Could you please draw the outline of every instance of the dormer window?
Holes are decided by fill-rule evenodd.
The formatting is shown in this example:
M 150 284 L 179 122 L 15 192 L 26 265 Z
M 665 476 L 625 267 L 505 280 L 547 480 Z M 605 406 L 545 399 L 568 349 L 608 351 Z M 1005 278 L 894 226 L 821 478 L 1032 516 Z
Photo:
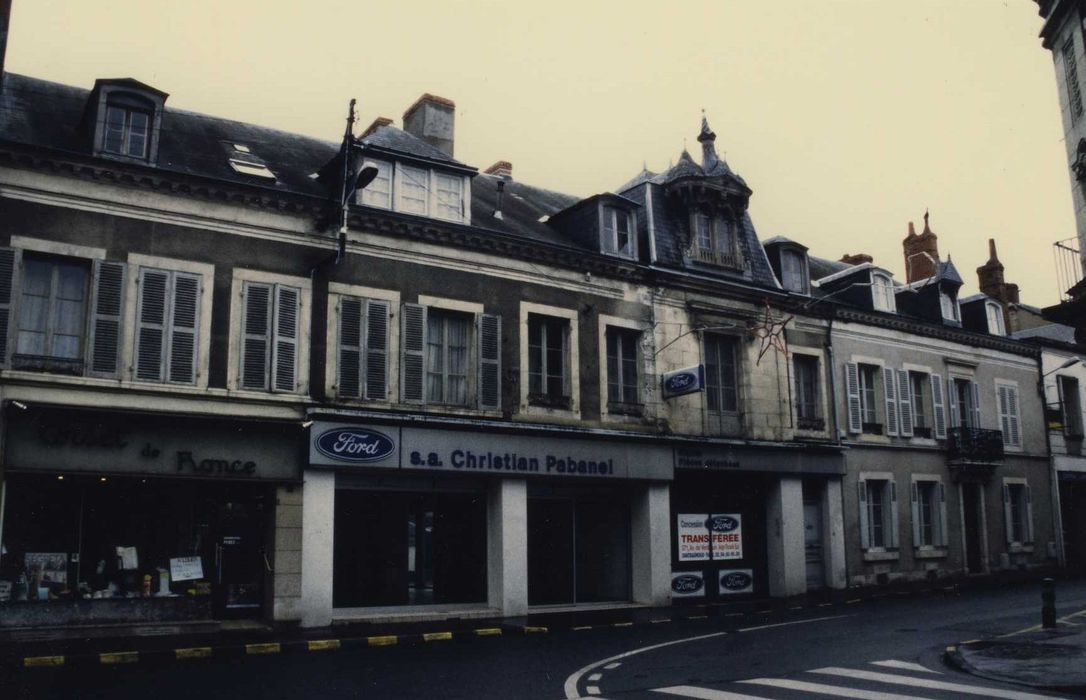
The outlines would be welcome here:
M 872 274 L 872 294 L 873 306 L 875 310 L 893 313 L 896 312 L 896 306 L 894 294 L 893 281 L 887 274 L 877 272 Z
M 695 235 L 694 256 L 698 261 L 718 265 L 730 267 L 740 267 L 735 248 L 735 231 L 732 221 L 720 215 L 712 215 L 702 212 L 697 212 L 693 218 L 693 223 Z
M 960 323 L 961 317 L 958 303 L 956 299 L 946 292 L 940 292 L 940 302 L 942 315 L 942 319 Z
M 996 302 L 987 301 L 985 304 L 985 309 L 987 320 L 988 332 L 993 335 L 1005 336 L 1006 332 L 1002 307 Z
M 424 216 L 460 223 L 470 223 L 467 201 L 470 197 L 470 189 L 466 178 L 462 175 L 397 163 L 394 165 L 371 161 L 367 163 L 378 167 L 378 175 L 363 191 L 361 202 L 365 205 L 388 208 L 390 201 L 395 211 Z
M 117 160 L 156 163 L 162 117 L 167 94 L 131 78 L 98 79 L 87 101 L 80 129 L 87 139 L 86 144 L 95 155 Z
M 784 248 L 780 252 L 781 282 L 785 290 L 801 294 L 809 294 L 809 284 L 806 255 L 798 250 Z
M 386 209 L 392 209 L 392 164 L 387 162 L 366 160 L 365 166 L 371 166 L 377 168 L 377 176 L 364 188 L 359 192 L 359 203 L 368 206 Z
M 634 215 L 622 208 L 603 204 L 601 214 L 601 244 L 603 252 L 627 257 L 634 257 L 635 253 L 634 240 L 635 224 Z
M 121 102 L 111 102 L 107 105 L 102 149 L 108 153 L 136 158 L 146 160 L 150 135 L 151 113 L 147 110 L 137 108 Z

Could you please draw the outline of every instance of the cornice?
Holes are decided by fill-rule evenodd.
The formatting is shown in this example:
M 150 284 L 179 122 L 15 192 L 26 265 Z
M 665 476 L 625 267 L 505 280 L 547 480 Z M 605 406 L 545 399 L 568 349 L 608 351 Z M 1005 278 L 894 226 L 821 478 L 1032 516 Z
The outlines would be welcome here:
M 1040 355 L 1039 349 L 1024 342 L 997 336 L 968 332 L 942 326 L 935 326 L 907 317 L 885 314 L 880 314 L 839 307 L 835 307 L 833 318 L 845 321 L 849 321 L 957 343 L 1036 358 Z

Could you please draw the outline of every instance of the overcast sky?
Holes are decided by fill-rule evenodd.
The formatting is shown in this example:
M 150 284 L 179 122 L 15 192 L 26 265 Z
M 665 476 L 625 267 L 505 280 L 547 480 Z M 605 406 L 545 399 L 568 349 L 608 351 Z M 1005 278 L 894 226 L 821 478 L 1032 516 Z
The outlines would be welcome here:
M 967 283 L 963 294 L 976 291 L 975 268 L 987 260 L 987 238 L 995 238 L 1010 281 L 1020 283 L 1024 302 L 1045 306 L 1058 300 L 1051 243 L 1076 235 L 1052 60 L 1037 37 L 1042 22 L 1031 0 L 838 0 L 665 2 L 499 1 L 492 2 L 157 0 L 14 0 L 7 70 L 89 88 L 98 77 L 134 77 L 170 94 L 169 105 L 338 141 L 349 98 L 359 98 L 360 130 L 379 115 L 395 119 L 424 91 L 456 101 L 456 158 L 482 169 L 501 158 L 513 162 L 515 179 L 579 196 L 612 190 L 642 169 L 662 170 L 687 146 L 696 157 L 701 109 L 705 109 L 728 162 L 752 187 L 751 213 L 762 240 L 780 234 L 801 241 L 822 258 L 862 252 L 903 277 L 901 243 L 911 219 L 920 227 L 927 207 L 943 258 L 950 253 Z

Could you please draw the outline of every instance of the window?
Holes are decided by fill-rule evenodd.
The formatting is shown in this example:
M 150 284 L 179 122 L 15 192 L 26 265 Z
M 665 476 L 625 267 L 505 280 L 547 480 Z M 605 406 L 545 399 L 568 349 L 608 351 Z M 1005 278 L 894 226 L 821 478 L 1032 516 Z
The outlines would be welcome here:
M 529 402 L 533 404 L 568 408 L 570 406 L 568 352 L 569 320 L 532 313 L 528 315 L 528 354 Z
M 70 365 L 78 374 L 82 373 L 83 342 L 85 335 L 89 267 L 86 263 L 62 258 L 35 258 L 26 256 L 23 263 L 21 297 L 18 317 L 14 365 L 26 364 L 34 358 L 75 361 Z
M 912 432 L 915 437 L 932 438 L 932 416 L 930 396 L 931 389 L 930 376 L 922 372 L 908 371 L 907 375 L 909 384 L 909 404 L 911 409 L 912 427 Z
M 1018 545 L 1029 544 L 1033 542 L 1031 489 L 1024 479 L 1005 478 L 1003 486 L 1004 516 L 1006 540 L 1008 544 Z
M 640 405 L 640 397 L 638 375 L 638 345 L 642 334 L 635 330 L 608 326 L 606 333 L 606 343 L 607 379 L 609 412 L 620 412 L 627 410 L 634 410 Z
M 971 380 L 959 378 L 950 378 L 949 387 L 951 426 L 956 427 L 979 429 L 980 424 L 979 386 Z
M 199 275 L 183 272 L 141 267 L 139 271 L 139 294 L 138 298 L 135 357 L 135 379 L 143 381 L 195 384 L 196 377 L 201 279 Z
M 441 173 L 435 173 L 436 185 L 436 208 L 435 215 L 439 218 L 458 222 L 463 220 L 463 178 L 459 176 L 453 176 Z
M 298 367 L 299 314 L 301 307 L 301 292 L 299 288 L 280 284 L 247 281 L 243 283 L 240 387 L 246 389 L 283 392 L 295 392 L 299 390 Z
M 601 215 L 602 221 L 601 230 L 603 251 L 627 257 L 634 257 L 634 238 L 635 228 L 633 214 L 621 208 L 603 205 Z
M 1080 88 L 1077 75 L 1076 55 L 1074 45 L 1074 35 L 1068 37 L 1061 50 L 1064 67 L 1065 80 L 1068 93 L 1068 109 L 1069 109 L 1072 124 L 1083 114 L 1083 107 Z
M 960 312 L 957 300 L 949 294 L 945 292 L 940 292 L 940 301 L 942 316 L 944 320 L 960 322 Z
M 794 361 L 797 428 L 807 430 L 824 430 L 824 422 L 820 416 L 819 375 L 819 361 L 817 357 L 809 355 L 794 354 Z
M 1007 383 L 996 382 L 996 389 L 1003 441 L 1004 447 L 1015 448 L 1021 448 L 1021 442 L 1018 391 L 1017 386 Z
M 366 161 L 365 165 L 374 167 L 378 170 L 375 178 L 364 188 L 359 192 L 359 203 L 366 206 L 388 209 L 392 208 L 392 173 L 393 169 L 391 164 L 383 161 Z
M 912 502 L 913 546 L 919 548 L 942 547 L 947 546 L 946 531 L 946 515 L 945 488 L 943 483 L 934 479 L 916 479 L 912 485 Z
M 339 300 L 338 358 L 337 394 L 341 397 L 383 401 L 387 399 L 388 383 L 389 324 L 390 304 L 385 300 L 368 299 L 344 295 Z
M 879 388 L 881 368 L 875 365 L 848 362 L 846 366 L 845 376 L 848 405 L 849 433 L 883 434 L 884 426 L 879 421 L 878 405 L 880 391 L 891 398 L 887 403 L 887 408 L 891 408 L 890 404 L 893 396 L 885 390 L 890 387 Z M 893 408 L 896 417 L 896 404 Z
M 808 277 L 806 261 L 806 256 L 798 250 L 782 249 L 780 253 L 781 278 L 782 285 L 786 290 L 802 294 L 809 294 Z
M 866 478 L 862 475 L 858 483 L 861 545 L 863 549 L 889 549 L 898 547 L 898 522 L 896 484 L 891 478 Z
M 879 368 L 871 365 L 859 365 L 859 385 L 863 428 L 863 432 L 881 434 L 883 426 L 879 423 L 877 407 L 877 389 Z
M 432 307 L 421 304 L 404 304 L 401 316 L 401 398 L 404 403 L 467 406 L 474 401 L 481 410 L 500 410 L 501 321 L 500 316 Z
M 461 313 L 431 310 L 427 318 L 427 338 L 426 401 L 433 404 L 468 405 L 468 389 L 469 341 L 471 325 L 470 315 Z
M 891 313 L 896 311 L 896 305 L 894 295 L 893 280 L 888 276 L 881 273 L 872 273 L 872 293 L 874 309 Z
M 988 331 L 990 334 L 1004 336 L 1006 332 L 1002 307 L 994 302 L 985 302 L 985 308 L 987 320 Z
M 727 216 L 698 212 L 693 215 L 692 226 L 694 232 L 693 257 L 700 262 L 729 267 L 740 267 L 740 259 L 736 250 L 735 229 L 734 222 Z
M 733 413 L 738 411 L 738 384 L 736 354 L 737 340 L 733 337 L 717 335 L 706 335 L 705 340 L 705 366 L 708 409 L 712 412 Z
M 1069 438 L 1078 439 L 1083 438 L 1083 418 L 1081 398 L 1079 383 L 1076 378 L 1068 376 L 1057 376 L 1057 385 L 1062 413 L 1062 422 L 1064 434 Z
M 429 215 L 429 170 L 402 165 L 398 167 L 400 176 L 398 192 L 399 204 L 398 210 L 408 213 L 423 215 Z
M 105 152 L 142 159 L 147 159 L 150 130 L 151 116 L 150 112 L 118 104 L 110 104 L 106 108 L 103 143 L 102 147 Z

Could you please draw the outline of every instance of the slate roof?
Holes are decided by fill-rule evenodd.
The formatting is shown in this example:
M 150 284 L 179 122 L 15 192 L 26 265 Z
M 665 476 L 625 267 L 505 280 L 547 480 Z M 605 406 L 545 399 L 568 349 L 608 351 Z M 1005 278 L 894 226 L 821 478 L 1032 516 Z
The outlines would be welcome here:
M 513 180 L 505 180 L 502 202 L 502 219 L 493 217 L 497 204 L 497 186 L 502 177 L 480 173 L 472 179 L 472 223 L 476 226 L 518 235 L 551 244 L 571 245 L 570 239 L 538 219 L 544 216 L 550 217 L 579 201 L 577 197 L 535 187 Z
M 371 146 L 389 150 L 430 161 L 461 167 L 468 167 L 434 146 L 392 125 L 383 125 L 360 141 L 365 146 Z
M 1061 324 L 1048 324 L 1042 326 L 1026 329 L 1013 333 L 1010 337 L 1021 340 L 1028 339 L 1042 339 L 1055 341 L 1072 345 L 1075 344 L 1075 328 Z
M 935 274 L 930 277 L 918 280 L 907 285 L 910 288 L 916 288 L 924 286 L 933 282 L 947 281 L 956 283 L 960 285 L 964 283 L 952 261 L 948 259 L 947 261 L 941 261 L 937 263 Z
M 816 281 L 845 270 L 854 266 L 847 263 L 808 255 L 808 264 L 811 281 Z

